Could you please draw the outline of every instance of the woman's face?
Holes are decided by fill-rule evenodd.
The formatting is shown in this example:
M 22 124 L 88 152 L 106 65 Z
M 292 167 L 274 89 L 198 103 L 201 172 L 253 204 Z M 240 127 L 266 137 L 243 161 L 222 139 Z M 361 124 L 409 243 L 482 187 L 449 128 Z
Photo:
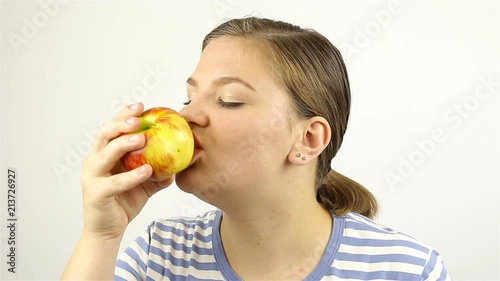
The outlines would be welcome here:
M 248 39 L 232 37 L 221 37 L 210 42 L 203 52 L 194 73 L 187 79 L 187 93 L 190 103 L 179 112 L 189 122 L 203 149 L 195 158 L 196 162 L 176 176 L 176 183 L 183 190 L 211 202 L 245 196 L 264 195 L 265 190 L 274 183 L 282 183 L 287 179 L 280 178 L 287 164 L 287 157 L 293 147 L 294 140 L 289 125 L 294 118 L 289 115 L 289 96 L 271 76 L 261 57 L 255 44 Z

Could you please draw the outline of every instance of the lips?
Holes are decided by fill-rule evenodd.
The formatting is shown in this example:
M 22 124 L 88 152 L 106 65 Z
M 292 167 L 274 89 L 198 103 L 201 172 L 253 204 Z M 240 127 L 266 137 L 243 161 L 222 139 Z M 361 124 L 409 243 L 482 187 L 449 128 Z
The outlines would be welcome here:
M 194 145 L 195 151 L 196 149 L 203 150 L 203 147 L 199 139 L 195 133 L 193 131 Z
M 193 131 L 194 147 L 194 151 L 192 159 L 188 167 L 194 164 L 201 156 L 203 149 L 203 147 L 199 139 L 195 133 Z

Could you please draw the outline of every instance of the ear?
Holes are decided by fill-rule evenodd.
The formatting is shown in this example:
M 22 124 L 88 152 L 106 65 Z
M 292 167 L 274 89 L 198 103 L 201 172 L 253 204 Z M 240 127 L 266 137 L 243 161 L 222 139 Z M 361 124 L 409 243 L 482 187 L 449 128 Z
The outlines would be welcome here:
M 288 160 L 294 164 L 301 165 L 307 164 L 320 155 L 330 142 L 331 136 L 331 130 L 328 122 L 324 117 L 316 116 L 303 121 L 302 129 L 293 147 L 288 156 Z

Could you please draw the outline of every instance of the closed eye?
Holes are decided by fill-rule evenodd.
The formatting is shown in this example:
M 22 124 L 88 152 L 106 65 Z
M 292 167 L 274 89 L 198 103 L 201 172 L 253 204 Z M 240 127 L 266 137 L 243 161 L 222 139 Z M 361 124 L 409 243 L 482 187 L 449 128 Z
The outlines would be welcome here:
M 218 105 L 224 108 L 235 108 L 243 105 L 245 103 L 239 102 L 226 102 L 224 101 L 219 97 L 217 101 Z M 187 106 L 188 105 L 191 103 L 191 100 L 187 100 L 189 101 L 183 102 L 183 105 Z
M 239 102 L 227 102 L 223 101 L 220 97 L 217 99 L 217 103 L 218 103 L 220 107 L 227 108 L 234 108 L 242 106 L 245 103 Z

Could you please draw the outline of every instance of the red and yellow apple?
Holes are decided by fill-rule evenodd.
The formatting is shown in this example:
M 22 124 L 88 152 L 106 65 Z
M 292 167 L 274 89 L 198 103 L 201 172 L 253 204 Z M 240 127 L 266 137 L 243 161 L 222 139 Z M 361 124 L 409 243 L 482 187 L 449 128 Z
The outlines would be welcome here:
M 146 163 L 151 165 L 153 169 L 153 173 L 150 179 L 158 181 L 164 180 L 188 167 L 193 157 L 194 149 L 194 140 L 192 132 L 187 121 L 174 110 L 169 108 L 161 107 L 155 107 L 145 111 L 138 117 L 141 122 L 139 129 L 135 133 L 143 133 L 146 139 L 146 143 L 144 147 L 138 150 L 127 152 L 121 159 L 122 165 L 128 170 L 134 169 Z

